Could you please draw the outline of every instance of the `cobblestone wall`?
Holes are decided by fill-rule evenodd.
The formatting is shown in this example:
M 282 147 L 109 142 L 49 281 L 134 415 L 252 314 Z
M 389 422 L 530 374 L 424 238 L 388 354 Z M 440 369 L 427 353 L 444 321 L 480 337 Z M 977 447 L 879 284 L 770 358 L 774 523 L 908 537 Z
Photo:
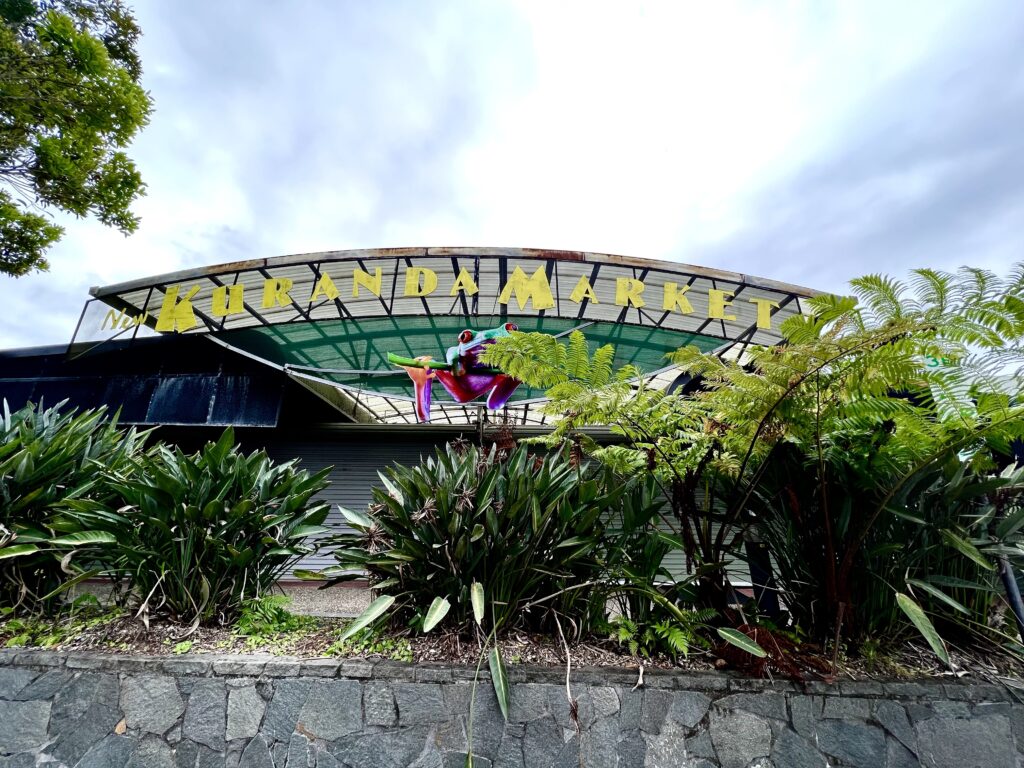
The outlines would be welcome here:
M 0 651 L 0 768 L 213 768 L 464 768 L 467 745 L 467 725 L 472 669 L 362 661 L 295 660 L 248 657 L 138 657 Z M 579 732 L 570 720 L 561 670 L 512 668 L 512 707 L 506 724 L 487 681 L 479 686 L 472 730 L 476 766 L 515 768 L 645 766 L 680 768 L 807 768 L 824 766 L 990 768 L 1024 766 L 1018 746 L 1024 748 L 1024 708 L 1005 687 L 965 682 L 812 684 L 805 690 L 788 683 L 674 673 L 647 673 L 645 688 L 634 690 L 633 672 L 602 669 L 582 670 L 573 674 L 573 692 L 579 701 Z

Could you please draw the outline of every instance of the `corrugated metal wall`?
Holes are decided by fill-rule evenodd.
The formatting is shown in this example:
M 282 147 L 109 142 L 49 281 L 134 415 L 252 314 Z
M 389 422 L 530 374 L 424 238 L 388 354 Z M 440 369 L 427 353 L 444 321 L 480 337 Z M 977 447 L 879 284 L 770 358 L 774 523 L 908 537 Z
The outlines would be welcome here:
M 372 499 L 371 488 L 380 485 L 377 472 L 392 463 L 417 464 L 421 457 L 432 453 L 436 445 L 443 445 L 447 438 L 437 435 L 418 438 L 402 435 L 377 436 L 360 432 L 344 432 L 336 436 L 313 440 L 279 440 L 265 444 L 268 454 L 276 460 L 283 461 L 300 457 L 305 468 L 315 472 L 331 465 L 330 485 L 321 496 L 332 505 L 327 522 L 328 526 L 350 530 L 338 510 L 339 505 L 363 512 Z M 328 552 L 304 559 L 296 567 L 307 569 L 319 569 L 335 563 Z
M 322 496 L 331 506 L 326 525 L 344 530 L 351 530 L 338 510 L 338 505 L 361 511 L 372 501 L 371 489 L 380 484 L 377 472 L 393 463 L 409 465 L 418 463 L 421 457 L 431 454 L 436 447 L 455 437 L 451 435 L 431 434 L 420 436 L 390 433 L 378 435 L 364 432 L 347 431 L 314 439 L 278 439 L 265 445 L 269 455 L 280 462 L 300 457 L 305 468 L 314 472 L 331 465 L 330 484 Z M 319 569 L 335 563 L 327 552 L 303 560 L 295 567 L 303 569 Z M 674 576 L 685 573 L 684 553 L 677 550 L 667 556 L 665 565 Z M 747 583 L 749 577 L 745 563 L 735 562 L 728 568 L 735 583 Z

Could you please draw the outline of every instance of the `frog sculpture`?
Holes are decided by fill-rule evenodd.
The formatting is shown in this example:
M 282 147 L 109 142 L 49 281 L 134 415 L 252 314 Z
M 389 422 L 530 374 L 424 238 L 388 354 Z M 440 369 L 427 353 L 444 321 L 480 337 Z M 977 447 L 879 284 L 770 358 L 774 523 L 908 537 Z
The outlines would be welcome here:
M 457 403 L 466 403 L 487 394 L 486 405 L 489 409 L 499 409 L 504 406 L 521 381 L 480 363 L 477 358 L 483 348 L 500 338 L 506 337 L 518 329 L 514 323 L 506 323 L 499 327 L 483 331 L 463 330 L 458 337 L 458 344 L 447 349 L 444 364 L 434 363 L 431 356 L 422 356 L 409 360 L 389 355 L 392 361 L 407 372 L 414 384 L 417 421 L 428 422 L 430 418 L 431 388 L 434 379 L 438 380 Z

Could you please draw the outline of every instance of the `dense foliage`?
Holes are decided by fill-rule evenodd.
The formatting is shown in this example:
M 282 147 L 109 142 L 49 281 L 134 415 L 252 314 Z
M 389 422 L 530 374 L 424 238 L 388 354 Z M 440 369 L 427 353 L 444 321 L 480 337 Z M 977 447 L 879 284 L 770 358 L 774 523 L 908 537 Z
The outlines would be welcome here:
M 100 410 L 79 413 L 30 405 L 12 414 L 5 408 L 0 426 L 0 601 L 0 608 L 16 608 L 23 613 L 48 609 L 48 601 L 75 582 L 90 576 L 108 576 L 118 585 L 121 598 L 141 602 L 140 615 L 164 614 L 186 623 L 230 621 L 249 600 L 267 595 L 280 576 L 314 546 L 306 541 L 323 533 L 328 506 L 312 498 L 326 486 L 327 469 L 313 475 L 297 468 L 297 461 L 275 464 L 261 451 L 245 455 L 235 443 L 233 430 L 227 429 L 219 440 L 190 455 L 160 443 L 144 449 L 145 433 L 121 429 Z
M 140 84 L 141 68 L 135 49 L 140 32 L 129 10 L 116 0 L 9 0 L 0 4 L 0 181 L 6 188 L 0 190 L 0 272 L 18 276 L 36 269 L 46 269 L 45 251 L 62 236 L 62 229 L 36 210 L 40 207 L 60 209 L 80 217 L 91 215 L 127 234 L 139 225 L 129 208 L 132 202 L 144 192 L 141 177 L 124 150 L 149 119 L 151 100 Z
M 116 533 L 116 541 L 104 549 L 103 557 L 112 575 L 125 581 L 127 588 L 143 599 L 142 613 L 162 611 L 185 623 L 230 622 L 247 599 L 263 596 L 298 558 L 312 550 L 306 539 L 321 534 L 329 506 L 312 498 L 326 486 L 327 468 L 313 475 L 296 467 L 297 461 L 275 464 L 262 450 L 245 455 L 235 443 L 232 429 L 227 429 L 216 443 L 209 443 L 196 454 L 187 455 L 179 449 L 160 445 L 134 460 L 134 466 L 123 474 L 109 473 L 107 481 L 120 506 L 116 512 L 108 511 L 111 532 Z M 95 504 L 85 503 L 75 505 L 86 514 L 95 509 Z
M 480 358 L 533 385 L 549 387 L 549 412 L 564 416 L 547 444 L 576 440 L 593 455 L 617 469 L 650 472 L 670 500 L 678 538 L 698 579 L 702 603 L 725 612 L 731 595 L 725 564 L 742 556 L 742 539 L 756 528 L 770 545 L 795 627 L 819 639 L 891 631 L 907 618 L 930 635 L 930 623 L 912 593 L 937 617 L 977 629 L 989 628 L 996 555 L 1020 562 L 1024 551 L 1009 537 L 1019 529 L 1019 477 L 1002 479 L 1004 524 L 995 522 L 996 512 L 981 512 L 995 472 L 1024 433 L 1024 411 L 1019 401 L 1024 363 L 1024 266 L 1005 278 L 968 268 L 955 275 L 925 270 L 915 272 L 910 285 L 873 275 L 853 282 L 858 299 L 822 295 L 810 301 L 811 314 L 794 316 L 781 323 L 784 346 L 749 350 L 741 361 L 724 360 L 688 347 L 671 356 L 701 386 L 688 398 L 649 388 L 633 369 L 606 374 L 578 333 L 558 352 L 536 335 L 516 334 L 490 347 Z M 624 444 L 604 448 L 591 444 L 577 428 L 605 424 L 625 439 Z M 944 482 L 973 490 L 945 494 Z M 967 588 L 984 594 L 966 598 Z
M 656 525 L 662 504 L 652 481 L 623 481 L 606 469 L 577 463 L 568 449 L 537 456 L 520 447 L 505 456 L 499 449 L 450 444 L 415 467 L 394 466 L 381 476 L 385 486 L 374 490 L 375 503 L 367 513 L 343 510 L 357 532 L 335 537 L 337 566 L 322 575 L 342 579 L 368 573 L 375 589 L 395 599 L 394 616 L 421 630 L 437 624 L 430 610 L 441 611 L 446 628 L 469 630 L 482 606 L 473 607 L 473 589 L 485 598 L 484 621 L 487 627 L 541 629 L 556 633 L 555 619 L 576 634 L 586 634 L 605 621 L 608 598 L 623 591 L 622 581 L 628 579 L 644 593 L 632 602 L 646 610 L 637 620 L 647 621 L 651 601 L 666 602 L 664 595 L 650 591 L 656 577 L 668 577 L 660 564 L 667 547 L 657 535 Z
M 73 574 L 81 575 L 114 539 L 102 514 L 80 514 L 72 508 L 76 501 L 91 500 L 99 509 L 115 504 L 112 490 L 101 481 L 103 471 L 122 472 L 141 451 L 143 436 L 133 430 L 119 430 L 115 419 L 107 421 L 103 409 L 80 412 L 30 405 L 11 413 L 5 400 L 0 425 L 0 564 L 0 607 L 20 607 L 26 610 L 40 609 Z

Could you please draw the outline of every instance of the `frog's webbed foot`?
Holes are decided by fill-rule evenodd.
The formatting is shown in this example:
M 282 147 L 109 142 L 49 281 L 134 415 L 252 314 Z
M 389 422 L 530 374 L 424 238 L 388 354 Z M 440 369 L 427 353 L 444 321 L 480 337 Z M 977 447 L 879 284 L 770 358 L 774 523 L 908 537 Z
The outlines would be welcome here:
M 435 372 L 431 369 L 424 367 L 401 366 L 407 373 L 414 384 L 415 406 L 417 421 L 421 423 L 429 422 L 432 394 L 431 387 Z M 414 359 L 420 362 L 430 362 L 433 358 L 429 356 L 421 356 Z
M 495 384 L 488 396 L 486 403 L 487 407 L 492 410 L 497 410 L 503 407 L 507 402 L 517 387 L 521 384 L 520 380 L 511 377 L 505 374 L 498 374 L 495 378 Z

